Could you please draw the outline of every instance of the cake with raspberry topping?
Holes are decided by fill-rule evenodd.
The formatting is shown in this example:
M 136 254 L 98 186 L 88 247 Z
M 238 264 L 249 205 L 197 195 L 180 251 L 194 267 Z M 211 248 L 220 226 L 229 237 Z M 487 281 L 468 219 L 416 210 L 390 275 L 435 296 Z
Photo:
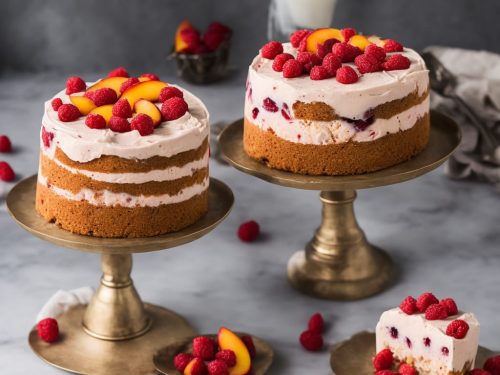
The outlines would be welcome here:
M 414 50 L 404 47 L 395 40 L 357 34 L 352 28 L 340 30 L 332 29 L 300 30 L 291 35 L 290 43 L 270 42 L 264 45 L 249 67 L 246 89 L 244 120 L 244 149 L 250 157 L 265 162 L 270 167 L 303 174 L 320 175 L 340 175 L 359 174 L 379 170 L 407 160 L 422 151 L 428 143 L 430 126 L 429 105 L 429 77 L 424 61 Z
M 79 77 L 70 77 L 64 90 L 45 103 L 41 132 L 40 161 L 36 194 L 36 209 L 46 220 L 54 223 L 71 232 L 99 237 L 146 237 L 177 231 L 199 220 L 208 211 L 209 161 L 209 136 L 208 111 L 201 101 L 188 91 L 160 80 L 156 75 L 149 73 L 132 78 L 124 68 L 117 68 L 104 79 L 88 84 Z
M 424 293 L 417 299 L 409 296 L 397 307 L 384 312 L 381 316 L 376 328 L 376 347 L 377 355 L 374 359 L 375 371 L 390 370 L 395 366 L 413 366 L 419 375 L 464 375 L 474 367 L 479 341 L 479 323 L 473 313 L 460 311 L 453 299 L 447 298 L 440 301 L 431 293 Z

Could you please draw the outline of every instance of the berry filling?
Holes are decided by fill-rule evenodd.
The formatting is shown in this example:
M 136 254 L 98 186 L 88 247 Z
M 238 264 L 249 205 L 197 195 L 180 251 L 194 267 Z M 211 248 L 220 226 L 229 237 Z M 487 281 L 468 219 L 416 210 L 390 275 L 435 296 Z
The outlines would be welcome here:
M 279 109 L 275 102 L 271 99 L 269 98 L 267 98 L 263 100 L 263 108 L 268 111 L 271 112 L 277 112 Z

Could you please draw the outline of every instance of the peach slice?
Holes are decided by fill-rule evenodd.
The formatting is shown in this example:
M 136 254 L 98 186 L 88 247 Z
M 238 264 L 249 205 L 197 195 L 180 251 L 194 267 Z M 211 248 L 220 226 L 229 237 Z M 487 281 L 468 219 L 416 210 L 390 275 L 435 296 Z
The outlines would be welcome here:
M 307 51 L 315 53 L 317 52 L 317 44 L 323 44 L 326 40 L 331 39 L 336 39 L 343 43 L 344 37 L 339 29 L 331 28 L 323 28 L 317 30 L 313 32 L 307 37 L 306 42 L 306 47 Z
M 372 35 L 367 38 L 369 42 L 374 44 L 380 47 L 383 47 L 385 43 L 385 40 L 376 35 Z
M 120 88 L 122 84 L 123 83 L 129 79 L 125 77 L 108 77 L 110 78 L 105 78 L 88 88 L 87 91 L 94 91 L 98 89 L 105 88 L 110 88 L 114 90 L 119 98 L 121 93 Z
M 112 109 L 113 105 L 111 104 L 107 104 L 109 105 L 105 105 L 98 107 L 97 107 L 91 111 L 90 110 L 90 114 L 98 114 L 102 116 L 103 116 L 106 121 L 106 124 L 108 124 L 110 119 L 112 115 Z
M 183 374 L 186 375 L 192 375 L 196 364 L 198 363 L 196 362 L 200 362 L 202 363 L 195 367 L 199 367 L 203 362 L 201 359 L 197 358 L 193 358 L 187 365 L 184 370 Z
M 135 101 L 134 109 L 136 113 L 142 113 L 148 115 L 153 121 L 154 126 L 155 124 L 155 128 L 161 122 L 162 116 L 160 111 L 156 105 L 149 101 L 144 99 L 139 99 L 136 103 Z
M 127 99 L 132 108 L 139 99 L 145 99 L 153 102 L 158 100 L 161 89 L 167 86 L 167 84 L 161 81 L 153 81 L 144 81 L 130 87 L 123 92 L 121 99 Z
M 149 77 L 145 76 L 142 76 L 138 77 L 138 80 L 141 82 L 149 81 L 150 79 Z
M 96 106 L 93 101 L 88 98 L 84 96 L 72 95 L 70 95 L 70 100 L 79 110 L 82 115 L 86 115 L 92 111 Z
M 360 35 L 354 35 L 349 41 L 348 43 L 359 48 L 363 51 L 364 51 L 367 46 L 371 43 L 366 36 Z
M 250 371 L 251 367 L 251 358 L 247 348 L 244 343 L 240 338 L 240 337 L 227 328 L 221 327 L 219 331 L 217 337 L 219 346 L 222 350 L 227 349 L 231 350 L 235 353 L 236 357 L 236 365 L 229 369 L 229 375 L 246 375 Z
M 176 52 L 180 52 L 188 48 L 188 44 L 182 39 L 181 35 L 182 31 L 186 29 L 193 28 L 192 24 L 187 20 L 185 20 L 181 22 L 176 31 L 175 38 L 175 50 Z

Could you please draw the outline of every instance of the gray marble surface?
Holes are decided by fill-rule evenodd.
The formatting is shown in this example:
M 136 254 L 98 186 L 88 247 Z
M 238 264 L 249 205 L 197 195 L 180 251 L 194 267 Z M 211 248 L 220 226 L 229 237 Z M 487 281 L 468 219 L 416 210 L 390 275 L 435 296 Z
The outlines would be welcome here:
M 328 344 L 336 343 L 361 330 L 372 329 L 382 311 L 397 304 L 404 296 L 430 290 L 441 296 L 454 296 L 463 309 L 475 311 L 482 324 L 481 344 L 499 350 L 500 325 L 498 317 L 500 274 L 500 210 L 499 197 L 490 186 L 476 183 L 451 181 L 443 177 L 442 168 L 410 182 L 359 192 L 356 208 L 359 221 L 371 241 L 391 253 L 399 267 L 395 285 L 382 294 L 357 302 L 340 302 L 322 301 L 300 294 L 289 287 L 285 275 L 287 259 L 310 238 L 320 219 L 320 205 L 317 193 L 274 186 L 212 161 L 211 174 L 226 182 L 235 192 L 236 203 L 230 216 L 221 226 L 202 239 L 174 250 L 136 255 L 133 276 L 137 287 L 144 300 L 171 308 L 183 315 L 201 332 L 212 332 L 222 325 L 261 336 L 273 346 L 277 358 L 269 374 L 330 374 L 328 350 L 313 355 L 301 349 L 297 339 L 310 314 L 321 311 L 329 323 L 325 339 Z M 11 375 L 33 373 L 44 375 L 61 373 L 37 359 L 28 346 L 27 335 L 41 306 L 57 289 L 70 289 L 86 285 L 96 286 L 100 277 L 99 256 L 60 248 L 31 236 L 11 220 L 3 204 L 0 214 L 0 373 Z M 38 160 L 38 137 L 43 101 L 62 88 L 64 76 L 39 74 L 10 76 L 0 79 L 0 132 L 10 135 L 17 150 L 13 155 L 0 155 L 0 159 L 10 162 L 20 178 L 36 173 Z M 244 75 L 240 74 L 231 80 L 214 86 L 187 87 L 204 100 L 211 113 L 213 121 L 230 121 L 242 115 Z M 264 237 L 254 244 L 242 244 L 235 235 L 239 223 L 253 218 L 262 224 Z M 0 182 L 0 191 L 8 189 L 12 185 Z

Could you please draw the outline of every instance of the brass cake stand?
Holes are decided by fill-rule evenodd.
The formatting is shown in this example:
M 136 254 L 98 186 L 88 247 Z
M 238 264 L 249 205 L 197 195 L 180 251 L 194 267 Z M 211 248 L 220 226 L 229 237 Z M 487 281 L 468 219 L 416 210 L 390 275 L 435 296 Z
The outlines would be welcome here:
M 35 175 L 18 183 L 7 196 L 7 207 L 17 223 L 37 237 L 64 247 L 101 254 L 101 261 L 103 274 L 100 285 L 88 306 L 76 306 L 57 318 L 60 327 L 61 339 L 53 344 L 48 344 L 39 339 L 34 326 L 29 335 L 29 343 L 34 352 L 44 360 L 55 367 L 78 374 L 121 375 L 128 374 L 141 375 L 154 373 L 153 355 L 160 348 L 169 343 L 194 334 L 194 330 L 185 319 L 173 312 L 158 306 L 143 303 L 133 284 L 130 274 L 132 267 L 132 254 L 171 248 L 193 241 L 208 233 L 224 220 L 232 208 L 234 198 L 230 189 L 223 183 L 216 179 L 210 178 L 209 199 L 209 211 L 203 218 L 194 224 L 178 232 L 148 238 L 126 239 L 106 239 L 73 234 L 45 221 L 35 210 L 35 191 L 37 175 Z
M 376 172 L 358 175 L 344 176 L 320 176 L 302 175 L 270 168 L 263 163 L 250 158 L 243 149 L 243 120 L 239 120 L 225 128 L 219 137 L 220 150 L 225 159 L 239 170 L 278 185 L 295 188 L 321 191 L 320 196 L 323 205 L 322 214 L 322 222 L 312 239 L 306 246 L 305 250 L 294 254 L 288 264 L 288 278 L 293 286 L 304 293 L 327 299 L 351 300 L 368 297 L 385 289 L 390 283 L 393 272 L 393 265 L 390 257 L 382 250 L 370 244 L 367 240 L 355 217 L 353 203 L 356 197 L 356 189 L 370 188 L 403 182 L 420 176 L 436 168 L 444 162 L 460 143 L 461 135 L 459 128 L 451 119 L 432 110 L 430 138 L 428 146 L 417 156 L 403 163 Z

